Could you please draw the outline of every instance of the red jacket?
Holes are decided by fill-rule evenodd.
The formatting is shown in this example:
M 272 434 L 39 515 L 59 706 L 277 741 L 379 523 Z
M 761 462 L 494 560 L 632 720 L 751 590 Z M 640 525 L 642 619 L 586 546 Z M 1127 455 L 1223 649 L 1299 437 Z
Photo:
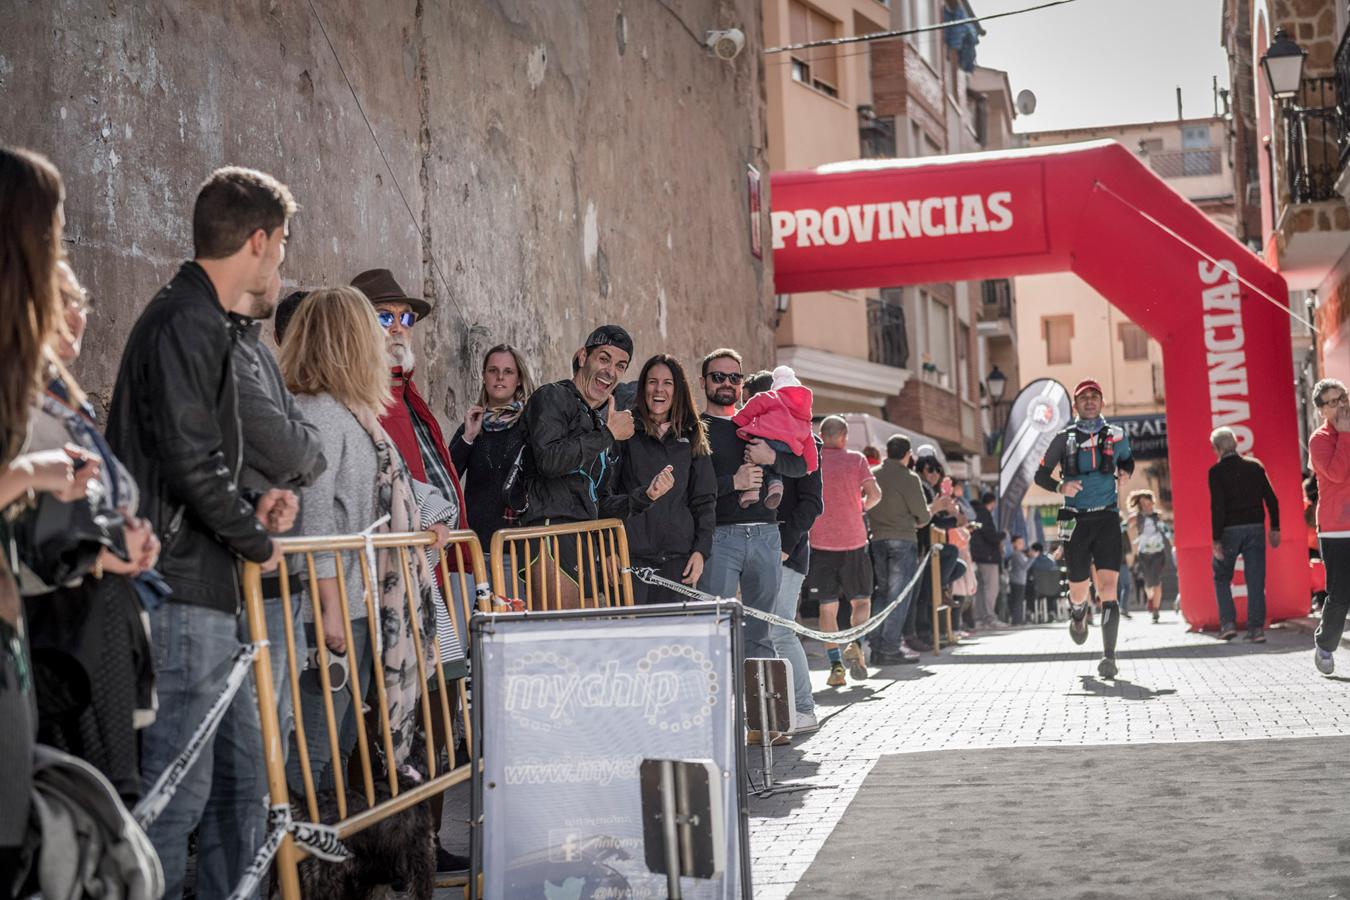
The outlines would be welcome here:
M 412 373 L 405 374 L 395 368 L 391 402 L 380 419 L 380 423 L 395 445 L 413 478 L 425 483 L 427 479 L 425 467 L 414 429 L 409 406 L 433 435 L 436 452 L 447 472 L 455 491 L 459 514 L 456 529 L 467 528 L 465 500 L 458 473 L 452 461 L 441 428 L 412 381 Z
M 1318 484 L 1317 529 L 1321 535 L 1346 533 L 1350 537 L 1350 433 L 1340 433 L 1328 423 L 1324 423 L 1310 436 L 1308 450 L 1310 465 L 1316 475 Z
M 793 453 L 805 459 L 808 472 L 815 472 L 819 464 L 812 428 L 812 392 L 804 386 L 788 386 L 780 389 L 765 391 L 752 397 L 731 420 L 738 426 L 738 434 L 744 441 L 755 437 L 780 441 L 792 449 Z

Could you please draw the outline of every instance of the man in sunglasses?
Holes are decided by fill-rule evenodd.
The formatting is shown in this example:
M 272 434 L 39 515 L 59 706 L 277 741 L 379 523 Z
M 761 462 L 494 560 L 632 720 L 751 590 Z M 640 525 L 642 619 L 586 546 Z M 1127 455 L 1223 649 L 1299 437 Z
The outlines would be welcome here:
M 371 269 L 356 276 L 351 283 L 374 304 L 379 322 L 385 333 L 392 380 L 391 401 L 379 421 L 402 457 L 414 481 L 414 492 L 419 503 L 422 527 L 438 534 L 437 551 L 449 540 L 449 529 L 467 529 L 464 495 L 441 428 L 413 381 L 416 359 L 413 341 L 413 327 L 432 313 L 432 306 L 426 299 L 409 297 L 387 269 Z M 445 678 L 454 679 L 468 674 L 459 630 L 442 603 L 436 603 L 437 637 Z M 448 872 L 467 869 L 467 859 L 449 853 L 437 843 L 437 871 Z M 435 733 L 431 737 L 438 752 L 447 746 L 448 738 L 442 731 L 440 716 L 432 716 Z M 457 577 L 451 577 L 441 588 L 449 588 L 454 609 L 461 607 Z M 439 820 L 441 799 L 439 794 L 432 802 L 433 815 Z M 458 569 L 453 555 L 447 561 L 451 571 Z M 432 709 L 439 708 L 437 699 L 432 698 Z M 440 690 L 439 685 L 432 683 L 431 690 Z
M 734 349 L 722 348 L 710 352 L 702 361 L 701 385 L 705 393 L 706 410 L 702 418 L 707 429 L 718 486 L 715 533 L 712 552 L 699 583 L 699 589 L 721 597 L 735 597 L 738 589 L 744 606 L 771 613 L 777 599 L 784 560 L 777 511 L 764 506 L 763 497 L 744 507 L 739 493 L 763 487 L 763 466 L 773 466 L 786 478 L 799 478 L 807 474 L 804 458 L 788 453 L 779 454 L 763 440 L 744 441 L 737 433 L 737 426 L 732 420 L 742 398 L 743 378 L 741 357 Z M 742 623 L 746 657 L 776 657 L 767 622 L 747 616 Z

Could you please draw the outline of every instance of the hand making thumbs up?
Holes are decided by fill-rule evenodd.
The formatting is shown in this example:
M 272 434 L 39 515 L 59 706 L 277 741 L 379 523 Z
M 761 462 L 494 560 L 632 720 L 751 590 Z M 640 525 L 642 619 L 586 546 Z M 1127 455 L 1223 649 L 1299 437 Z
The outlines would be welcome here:
M 614 399 L 611 395 L 607 413 L 607 427 L 613 436 L 615 440 L 622 441 L 627 440 L 633 436 L 635 431 L 633 415 L 630 411 L 617 409 Z

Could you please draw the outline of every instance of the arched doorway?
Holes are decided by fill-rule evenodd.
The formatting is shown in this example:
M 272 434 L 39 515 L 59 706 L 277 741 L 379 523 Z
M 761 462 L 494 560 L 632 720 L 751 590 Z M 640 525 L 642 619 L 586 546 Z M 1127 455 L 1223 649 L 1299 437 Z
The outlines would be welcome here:
M 1106 141 L 966 156 L 840 163 L 807 172 L 776 173 L 772 179 L 772 218 L 776 291 L 788 293 L 997 278 L 1060 271 L 1074 272 L 1152 335 L 1163 348 L 1176 542 L 1184 616 L 1194 627 L 1218 624 L 1212 583 L 1208 469 L 1214 460 L 1207 439 L 1212 428 L 1227 424 L 1238 434 L 1241 449 L 1265 462 L 1291 534 L 1299 530 L 1302 492 L 1285 281 L 1118 144 Z M 1289 539 L 1267 557 L 1267 607 L 1272 620 L 1305 614 L 1309 597 L 1306 549 L 1301 540 Z

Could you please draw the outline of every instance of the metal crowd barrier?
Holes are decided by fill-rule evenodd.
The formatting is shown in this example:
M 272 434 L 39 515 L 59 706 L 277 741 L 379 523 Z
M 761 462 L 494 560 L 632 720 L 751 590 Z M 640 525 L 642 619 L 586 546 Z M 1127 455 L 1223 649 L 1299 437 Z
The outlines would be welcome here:
M 622 522 L 615 519 L 501 530 L 494 534 L 490 553 L 493 593 L 496 598 L 514 601 L 518 608 L 534 611 L 632 606 L 634 601 L 626 532 Z
M 378 797 L 364 707 L 368 702 L 379 723 L 377 736 L 386 761 L 394 759 L 389 707 L 384 686 L 378 601 L 371 591 L 377 581 L 367 549 L 396 549 L 406 583 L 412 583 L 412 552 L 424 552 L 434 541 L 433 533 L 412 533 L 279 539 L 288 555 L 279 568 L 281 600 L 263 600 L 261 567 L 253 563 L 244 564 L 243 591 L 251 641 L 285 640 L 286 673 L 294 715 L 294 739 L 290 750 L 298 755 L 304 794 L 293 798 L 301 816 L 318 823 L 320 810 L 304 723 L 300 676 L 303 660 L 297 660 L 295 626 L 296 600 L 289 591 L 289 562 L 301 555 L 301 571 L 306 577 L 305 602 L 312 604 L 317 659 L 338 821 L 324 823 L 336 826 L 339 838 L 352 835 L 471 778 L 470 759 L 455 757 L 454 725 L 457 719 L 468 746 L 473 747 L 466 686 L 460 677 L 451 689 L 459 702 L 452 712 L 449 690 L 436 690 L 440 709 L 434 712 L 426 687 L 429 676 L 423 654 L 416 654 L 427 781 L 401 792 L 394 765 L 386 765 L 387 795 Z M 357 740 L 352 750 L 360 765 L 360 784 L 352 786 L 365 800 L 365 809 L 349 814 L 348 788 L 334 711 L 329 651 L 323 639 L 322 612 L 314 555 L 324 554 L 353 555 L 359 562 L 370 641 L 370 670 L 375 691 L 368 691 L 355 667 L 349 666 L 348 681 Z M 473 531 L 456 531 L 438 559 L 441 591 L 466 656 L 469 651 L 469 603 L 478 585 L 487 582 L 483 553 Z M 271 805 L 292 804 L 270 660 L 265 652 L 255 659 L 254 668 Z M 302 900 L 297 865 L 306 855 L 287 834 L 276 855 L 277 880 L 283 900 Z M 342 564 L 336 578 L 349 661 L 356 644 Z M 449 767 L 442 771 L 432 739 L 433 715 L 438 713 L 449 750 Z M 285 621 L 283 635 L 268 635 L 264 603 L 281 602 Z M 406 595 L 414 643 L 422 645 L 418 597 Z M 446 685 L 439 645 L 433 655 L 436 683 Z M 452 587 L 458 587 L 459 609 L 456 605 Z
M 930 590 L 931 594 L 933 638 L 932 643 L 933 655 L 939 655 L 942 647 L 941 626 L 945 623 L 949 644 L 956 644 L 956 640 L 953 622 L 953 612 L 951 607 L 942 603 L 941 568 L 938 547 L 946 542 L 945 530 L 931 526 L 930 531 L 930 546 L 934 549 L 930 561 Z

